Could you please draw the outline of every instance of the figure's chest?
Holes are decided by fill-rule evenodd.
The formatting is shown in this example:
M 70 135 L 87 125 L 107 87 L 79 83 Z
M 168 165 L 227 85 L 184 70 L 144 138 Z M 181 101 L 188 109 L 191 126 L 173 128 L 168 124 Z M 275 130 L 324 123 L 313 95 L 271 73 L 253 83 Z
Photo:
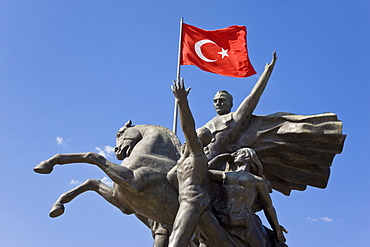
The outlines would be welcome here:
M 238 171 L 234 172 L 226 172 L 223 184 L 229 186 L 233 185 L 237 186 L 242 187 L 245 189 L 255 187 L 255 181 L 256 183 L 254 176 L 247 172 L 242 171 Z

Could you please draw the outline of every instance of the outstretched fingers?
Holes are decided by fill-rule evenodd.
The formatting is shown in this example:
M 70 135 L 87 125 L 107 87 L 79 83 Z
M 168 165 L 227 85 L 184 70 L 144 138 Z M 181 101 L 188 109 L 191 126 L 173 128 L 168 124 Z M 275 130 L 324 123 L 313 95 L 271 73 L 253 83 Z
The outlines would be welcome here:
M 280 225 L 281 232 L 282 231 L 286 233 L 288 233 L 288 229 L 287 231 L 285 227 L 284 229 L 284 227 Z
M 191 88 L 190 87 L 186 89 L 186 94 L 187 96 L 190 92 Z
M 179 90 L 180 87 L 181 89 L 180 82 L 179 80 L 173 80 L 173 85 L 171 85 L 171 88 L 174 93 Z
M 189 93 L 191 89 L 192 88 L 188 88 L 185 90 L 184 78 L 180 78 L 180 80 L 173 80 L 173 86 L 172 84 L 171 88 L 176 98 L 179 99 L 187 96 Z
M 180 88 L 184 88 L 184 80 L 183 78 L 179 78 L 181 79 L 173 80 L 173 84 L 172 88 L 178 89 Z
M 278 57 L 277 58 L 276 52 L 277 51 L 273 52 L 272 56 L 272 60 L 271 60 L 270 64 L 266 63 L 265 68 L 273 68 L 275 64 Z
M 277 56 L 276 51 L 274 51 L 272 57 L 272 59 L 271 64 L 275 63 L 278 57 Z

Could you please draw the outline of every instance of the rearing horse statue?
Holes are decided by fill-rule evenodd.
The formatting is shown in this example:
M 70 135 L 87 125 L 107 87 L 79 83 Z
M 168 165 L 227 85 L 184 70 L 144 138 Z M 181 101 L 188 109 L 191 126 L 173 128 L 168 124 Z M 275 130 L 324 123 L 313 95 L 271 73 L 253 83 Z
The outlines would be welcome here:
M 175 217 L 178 206 L 177 191 L 166 177 L 167 172 L 175 165 L 179 155 L 180 143 L 175 135 L 169 130 L 161 126 L 147 125 L 139 125 L 133 126 L 130 120 L 117 133 L 115 153 L 118 159 L 124 161 L 119 165 L 111 162 L 101 155 L 92 152 L 86 153 L 62 154 L 58 154 L 47 160 L 42 162 L 34 168 L 34 172 L 45 174 L 51 173 L 55 165 L 60 165 L 74 163 L 88 163 L 97 166 L 109 176 L 115 184 L 112 188 L 98 180 L 90 179 L 60 197 L 53 206 L 50 213 L 50 217 L 56 217 L 60 215 L 64 212 L 64 208 L 63 204 L 67 203 L 80 194 L 88 190 L 93 190 L 99 194 L 110 203 L 120 209 L 123 213 L 128 214 L 136 213 L 161 223 L 171 225 Z
M 117 159 L 124 161 L 119 165 L 109 161 L 101 155 L 93 153 L 58 154 L 47 160 L 43 161 L 33 169 L 36 173 L 50 174 L 56 164 L 60 165 L 74 163 L 86 163 L 98 166 L 103 171 L 114 181 L 113 189 L 99 180 L 90 179 L 68 192 L 62 194 L 52 207 L 50 217 L 57 217 L 64 213 L 64 204 L 69 202 L 82 193 L 89 190 L 95 191 L 110 203 L 118 208 L 125 214 L 134 214 L 149 227 L 148 220 L 168 226 L 170 231 L 179 206 L 177 189 L 166 178 L 168 171 L 175 165 L 179 157 L 181 144 L 175 134 L 165 127 L 153 125 L 132 125 L 130 120 L 117 132 L 115 152 Z M 225 236 L 222 228 L 212 214 L 205 217 L 205 220 L 199 221 L 197 229 L 202 235 L 202 239 L 207 246 L 215 246 L 221 241 L 225 241 L 219 236 Z M 216 224 L 210 225 L 210 220 Z M 231 243 L 227 246 L 235 246 Z

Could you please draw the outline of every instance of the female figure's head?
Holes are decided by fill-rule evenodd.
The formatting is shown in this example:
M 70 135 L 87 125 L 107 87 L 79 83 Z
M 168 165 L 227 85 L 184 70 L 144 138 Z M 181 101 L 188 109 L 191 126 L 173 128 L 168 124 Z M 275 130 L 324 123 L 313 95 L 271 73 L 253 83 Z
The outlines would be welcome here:
M 231 154 L 234 158 L 234 162 L 237 167 L 238 171 L 240 169 L 248 171 L 258 176 L 263 177 L 263 167 L 260 161 L 257 156 L 256 152 L 253 149 L 249 148 L 243 148 Z

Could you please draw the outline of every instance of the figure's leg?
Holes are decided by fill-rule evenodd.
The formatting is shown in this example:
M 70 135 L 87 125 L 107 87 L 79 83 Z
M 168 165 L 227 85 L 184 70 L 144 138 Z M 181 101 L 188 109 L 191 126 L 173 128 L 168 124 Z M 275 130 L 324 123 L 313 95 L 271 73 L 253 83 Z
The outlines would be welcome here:
M 203 209 L 197 207 L 186 201 L 181 201 L 174 223 L 170 237 L 169 243 L 168 247 L 186 247 L 192 236 L 197 225 L 199 217 L 203 213 Z
M 61 195 L 52 207 L 50 213 L 50 217 L 57 217 L 64 213 L 64 204 L 69 202 L 82 193 L 91 190 L 96 192 L 100 195 L 106 200 L 113 205 L 120 209 L 123 213 L 132 215 L 133 211 L 125 207 L 117 201 L 113 195 L 113 189 L 99 180 L 93 179 L 87 179 L 84 183 L 69 191 Z
M 230 236 L 227 232 L 220 224 L 214 215 L 210 210 L 206 210 L 201 216 L 199 219 L 198 223 L 197 228 L 201 234 L 205 246 L 230 247 L 239 247 L 239 246 Z
M 164 227 L 163 226 L 163 225 L 157 222 L 147 218 L 139 214 L 135 214 L 138 219 L 151 229 L 152 233 L 152 236 L 154 240 L 153 245 L 153 247 L 166 247 L 168 246 L 169 236 L 170 235 L 169 233 L 170 231 Z
M 261 247 L 265 247 L 268 246 L 268 238 L 267 233 L 263 226 L 261 221 L 258 216 L 254 215 L 256 216 L 252 216 L 248 222 L 249 224 L 248 228 L 246 230 L 245 241 L 251 246 Z
M 74 163 L 87 163 L 92 164 L 97 166 L 101 169 L 116 183 L 122 186 L 126 186 L 135 187 L 135 182 L 133 172 L 132 170 L 126 167 L 111 162 L 106 159 L 101 155 L 94 153 L 91 152 L 87 153 L 65 154 L 58 154 L 47 160 L 42 162 L 34 168 L 34 171 L 38 173 L 47 174 L 51 173 L 55 165 L 60 164 L 60 165 Z

